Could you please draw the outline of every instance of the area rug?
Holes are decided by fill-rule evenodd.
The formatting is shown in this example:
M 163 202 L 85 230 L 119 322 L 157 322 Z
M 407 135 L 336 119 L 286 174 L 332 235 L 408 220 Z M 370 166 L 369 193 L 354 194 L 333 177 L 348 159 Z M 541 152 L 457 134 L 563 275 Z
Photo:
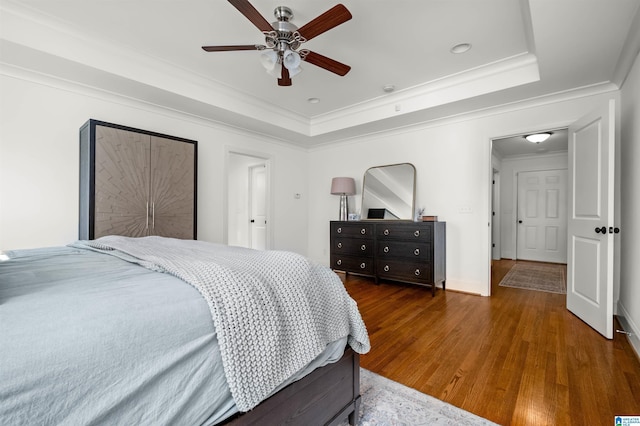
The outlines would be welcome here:
M 499 284 L 501 286 L 563 294 L 566 294 L 566 266 L 562 264 L 532 263 L 516 263 L 508 272 Z
M 413 426 L 426 425 L 433 426 L 456 425 L 482 426 L 496 424 L 487 420 L 411 388 L 385 378 L 370 371 L 361 368 L 360 386 L 361 396 L 359 426 Z

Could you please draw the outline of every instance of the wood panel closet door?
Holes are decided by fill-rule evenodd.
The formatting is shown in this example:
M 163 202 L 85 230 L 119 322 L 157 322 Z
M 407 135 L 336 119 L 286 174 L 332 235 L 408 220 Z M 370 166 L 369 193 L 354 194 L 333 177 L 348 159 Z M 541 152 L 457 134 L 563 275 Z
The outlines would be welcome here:
M 122 235 L 136 237 L 148 235 L 148 212 L 147 203 L 149 199 L 150 177 L 150 136 L 116 128 L 97 126 L 95 142 L 95 208 L 94 239 L 107 235 Z
M 184 239 L 196 239 L 197 211 L 197 141 L 152 132 L 95 120 L 90 120 L 80 128 L 80 160 L 79 239 L 93 239 L 108 235 L 139 237 L 154 235 Z
M 193 144 L 181 142 L 151 135 L 150 166 L 150 235 L 159 235 L 167 237 L 186 239 L 194 239 L 194 216 L 195 178 L 194 162 L 195 149 Z

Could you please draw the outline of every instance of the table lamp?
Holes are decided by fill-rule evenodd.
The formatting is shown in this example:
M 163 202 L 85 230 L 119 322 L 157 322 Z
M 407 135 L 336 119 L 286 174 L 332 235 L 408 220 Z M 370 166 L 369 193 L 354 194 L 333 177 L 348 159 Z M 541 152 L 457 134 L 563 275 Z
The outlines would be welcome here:
M 356 194 L 355 187 L 355 182 L 353 178 L 347 177 L 336 177 L 332 179 L 331 194 L 336 195 L 340 195 L 340 200 L 339 221 L 346 221 L 348 217 L 348 196 Z

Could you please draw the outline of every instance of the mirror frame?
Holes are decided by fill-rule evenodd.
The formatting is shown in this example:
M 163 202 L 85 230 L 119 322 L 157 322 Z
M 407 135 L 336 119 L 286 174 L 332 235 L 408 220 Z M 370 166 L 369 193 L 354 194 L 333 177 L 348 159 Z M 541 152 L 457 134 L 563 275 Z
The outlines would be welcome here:
M 394 164 L 371 167 L 366 170 L 363 176 L 361 207 L 361 220 L 398 220 L 413 221 L 415 216 L 416 172 L 415 166 L 411 163 L 398 163 Z M 368 218 L 369 213 L 368 210 L 372 207 L 367 207 L 365 212 L 366 203 L 367 181 L 367 176 L 373 169 L 382 169 L 392 167 L 397 167 L 400 166 L 410 166 L 412 170 L 413 174 L 411 182 L 407 181 L 400 184 L 405 185 L 410 182 L 411 188 L 404 191 L 411 195 L 410 211 L 407 218 L 403 213 L 402 217 L 394 217 Z M 389 211 L 384 205 L 385 211 Z

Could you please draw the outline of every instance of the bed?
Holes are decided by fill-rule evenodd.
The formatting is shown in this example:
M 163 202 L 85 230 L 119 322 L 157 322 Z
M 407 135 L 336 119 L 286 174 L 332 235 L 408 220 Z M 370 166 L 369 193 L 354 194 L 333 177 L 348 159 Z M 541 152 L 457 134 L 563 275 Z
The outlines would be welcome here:
M 357 421 L 359 398 L 359 354 L 369 351 L 368 335 L 354 301 L 348 296 L 339 278 L 327 268 L 312 264 L 302 256 L 282 251 L 259 251 L 210 243 L 155 237 L 134 238 L 110 236 L 91 241 L 79 241 L 68 246 L 7 252 L 9 260 L 0 262 L 0 424 L 69 424 L 204 425 L 227 424 L 337 424 L 348 419 L 352 425 Z

